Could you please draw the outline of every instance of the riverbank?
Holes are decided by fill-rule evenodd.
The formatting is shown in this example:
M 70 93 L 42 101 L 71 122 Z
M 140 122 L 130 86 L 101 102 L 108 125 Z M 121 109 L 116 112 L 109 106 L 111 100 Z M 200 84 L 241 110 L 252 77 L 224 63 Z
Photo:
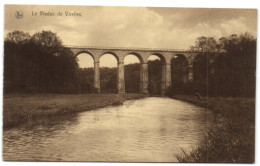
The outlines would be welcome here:
M 196 96 L 189 96 L 180 95 L 174 96 L 172 98 L 189 102 L 193 104 L 207 108 L 212 111 L 215 115 L 215 120 L 211 126 L 206 129 L 204 138 L 200 145 L 190 153 L 183 152 L 182 154 L 176 154 L 177 159 L 181 162 L 194 162 L 227 163 L 253 163 L 255 160 L 254 155 L 255 157 L 255 99 L 239 98 L 232 98 L 202 97 L 202 100 L 198 100 Z
M 143 94 L 5 94 L 3 98 L 3 128 L 6 129 L 29 123 L 38 119 L 47 118 L 52 118 L 56 116 L 69 114 L 96 109 L 112 105 L 118 105 L 122 104 L 125 100 L 137 99 L 142 98 L 148 96 Z

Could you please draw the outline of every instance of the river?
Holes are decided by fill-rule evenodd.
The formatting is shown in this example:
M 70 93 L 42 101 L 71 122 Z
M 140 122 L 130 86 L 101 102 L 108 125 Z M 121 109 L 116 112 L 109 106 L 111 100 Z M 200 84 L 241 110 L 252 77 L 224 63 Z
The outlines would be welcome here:
M 77 113 L 73 115 L 57 117 L 50 119 L 45 119 L 33 124 L 7 130 L 3 134 L 3 160 L 34 161 L 96 161 L 149 162 L 178 162 L 175 156 L 183 149 L 189 152 L 192 148 L 196 148 L 203 137 L 203 133 L 207 124 L 212 118 L 212 114 L 205 109 L 185 102 L 164 97 L 150 97 L 142 99 L 125 101 L 122 106 L 112 106 L 96 110 Z

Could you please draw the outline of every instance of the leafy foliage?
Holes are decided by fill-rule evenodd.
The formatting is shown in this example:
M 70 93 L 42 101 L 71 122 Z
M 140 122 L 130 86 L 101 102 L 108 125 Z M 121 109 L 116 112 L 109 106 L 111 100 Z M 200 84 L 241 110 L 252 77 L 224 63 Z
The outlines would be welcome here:
M 191 50 L 198 51 L 215 51 L 219 48 L 219 44 L 217 42 L 215 38 L 211 37 L 207 37 L 201 36 L 203 37 L 199 37 L 197 38 L 195 46 L 193 46 L 192 45 Z
M 8 34 L 5 41 L 4 50 L 4 93 L 13 92 L 41 92 L 64 93 L 73 93 L 78 92 L 77 78 L 78 66 L 76 58 L 71 55 L 73 55 L 71 51 L 61 45 L 60 39 L 53 33 L 49 31 L 44 31 L 40 33 L 37 33 L 30 38 L 29 39 L 27 33 L 19 32 L 15 31 L 15 32 Z
M 210 77 L 209 84 L 209 93 L 212 95 L 230 96 L 245 97 L 255 97 L 255 84 L 256 80 L 255 76 L 256 68 L 256 40 L 250 34 L 246 33 L 239 36 L 235 35 L 231 35 L 230 37 L 226 38 L 221 38 L 222 46 L 226 51 L 226 53 L 216 59 L 213 64 L 213 67 L 215 71 Z
M 25 33 L 21 31 L 14 31 L 12 32 L 7 34 L 7 37 L 5 39 L 6 42 L 9 42 L 17 44 L 24 43 L 26 43 L 30 40 L 31 36 L 27 33 Z
M 62 42 L 60 38 L 58 37 L 57 37 L 56 33 L 54 33 L 50 31 L 43 31 L 41 32 L 36 33 L 31 37 L 31 41 L 37 45 L 47 47 L 60 47 L 62 46 Z
M 196 44 L 190 48 L 196 51 L 207 51 L 197 55 L 194 60 L 193 67 L 193 76 L 194 80 L 191 86 L 190 93 L 198 92 L 203 95 L 216 96 L 255 97 L 255 88 L 256 54 L 256 40 L 251 34 L 246 33 L 239 35 L 234 34 L 227 37 L 221 37 L 218 41 L 211 37 L 201 37 L 197 38 Z M 211 62 L 209 57 L 213 54 L 212 51 L 222 51 L 223 53 L 219 56 L 212 62 Z M 190 89 L 190 84 L 186 84 L 184 89 Z

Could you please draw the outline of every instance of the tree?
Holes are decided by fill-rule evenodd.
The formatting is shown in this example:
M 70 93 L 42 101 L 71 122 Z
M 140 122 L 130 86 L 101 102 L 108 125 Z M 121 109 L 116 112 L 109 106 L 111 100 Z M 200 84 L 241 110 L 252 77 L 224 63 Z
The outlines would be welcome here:
M 36 44 L 37 45 L 49 47 L 60 47 L 62 46 L 62 42 L 60 38 L 57 35 L 57 34 L 50 31 L 41 31 L 43 32 L 39 32 L 35 34 L 31 37 L 32 42 Z
M 198 37 L 196 43 L 191 49 L 201 51 L 216 51 L 225 50 L 225 53 L 219 55 L 213 63 L 213 66 L 210 66 L 216 72 L 206 74 L 205 72 L 209 69 L 209 64 L 210 64 L 206 58 L 203 60 L 203 54 L 199 60 L 194 60 L 195 64 L 194 65 L 194 80 L 193 85 L 195 90 L 201 89 L 201 91 L 205 93 L 207 89 L 208 95 L 225 96 L 248 97 L 255 97 L 255 81 L 256 59 L 256 40 L 253 36 L 248 33 L 245 33 L 240 35 L 233 34 L 227 37 L 222 37 L 216 42 L 215 38 L 209 37 Z
M 195 46 L 192 46 L 191 49 L 195 51 L 216 51 L 216 50 L 218 47 L 217 41 L 212 37 L 207 37 L 201 36 L 203 37 L 198 37 L 195 43 Z
M 31 37 L 28 33 L 25 33 L 21 31 L 13 31 L 15 32 L 8 33 L 6 39 L 5 37 L 5 42 L 9 42 L 17 44 L 19 43 L 20 44 L 24 43 L 29 41 Z
M 73 54 L 70 49 L 63 47 L 60 38 L 56 34 L 49 31 L 44 31 L 35 34 L 29 39 L 27 33 L 16 31 L 8 34 L 5 41 L 4 58 L 4 76 L 5 92 L 39 92 L 72 93 L 76 93 L 79 91 L 78 74 L 78 66 L 76 57 Z
M 251 97 L 255 96 L 255 82 L 256 60 L 256 40 L 253 36 L 248 33 L 243 34 L 239 35 L 234 34 L 228 37 L 220 38 L 220 42 L 222 46 L 226 50 L 226 54 L 218 57 L 214 63 L 215 73 L 213 79 L 218 85 L 215 87 L 218 87 L 224 83 L 226 85 L 219 88 L 222 95 L 231 96 L 247 97 L 251 96 Z

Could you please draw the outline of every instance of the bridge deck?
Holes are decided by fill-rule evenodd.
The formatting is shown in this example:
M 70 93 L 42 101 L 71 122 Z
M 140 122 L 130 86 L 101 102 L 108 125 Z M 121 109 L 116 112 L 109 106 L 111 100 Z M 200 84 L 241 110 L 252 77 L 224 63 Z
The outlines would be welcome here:
M 69 45 L 65 45 L 65 47 L 75 49 L 83 49 L 100 50 L 118 50 L 127 51 L 131 50 L 136 51 L 152 51 L 169 52 L 180 52 L 199 53 L 203 53 L 208 52 L 206 51 L 193 50 L 189 49 L 177 49 L 161 48 L 147 48 L 131 47 L 110 47 L 94 46 L 81 46 Z M 208 51 L 209 52 L 220 52 L 218 51 Z

